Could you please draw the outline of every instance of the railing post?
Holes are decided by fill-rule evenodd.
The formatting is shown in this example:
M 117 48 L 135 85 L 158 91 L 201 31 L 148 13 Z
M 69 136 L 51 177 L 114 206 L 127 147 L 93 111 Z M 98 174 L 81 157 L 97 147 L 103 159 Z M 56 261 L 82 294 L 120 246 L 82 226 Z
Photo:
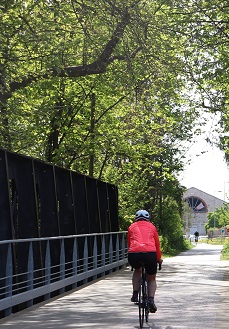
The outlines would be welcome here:
M 31 240 L 29 247 L 28 263 L 27 278 L 27 290 L 32 290 L 33 288 L 34 270 L 33 252 L 33 245 Z M 33 299 L 27 301 L 27 307 L 29 307 L 33 305 Z
M 11 243 L 9 243 L 7 253 L 6 270 L 6 274 L 5 285 L 6 287 L 5 292 L 5 296 L 8 297 L 12 297 L 12 279 L 13 273 L 12 256 L 12 250 Z M 9 316 L 12 312 L 12 307 L 8 307 L 10 308 L 5 309 L 5 316 Z
M 50 244 L 48 239 L 47 241 L 46 248 L 45 265 L 45 286 L 50 286 L 51 276 L 51 267 L 50 250 Z M 50 298 L 50 290 L 46 295 L 45 293 L 44 299 L 46 300 Z
M 101 274 L 103 277 L 105 274 L 105 266 L 106 252 L 105 241 L 105 237 L 103 234 L 102 241 L 101 256 L 101 265 L 104 269 L 102 273 Z
M 112 234 L 110 234 L 109 247 L 109 264 L 112 264 L 113 260 L 113 247 L 112 238 Z M 112 273 L 112 269 L 111 270 L 110 268 L 109 273 Z
M 93 249 L 93 269 L 97 269 L 98 258 L 97 251 L 97 238 L 95 234 L 94 238 Z M 97 274 L 93 276 L 93 280 L 96 280 L 97 278 Z
M 125 237 L 125 233 L 122 233 L 122 245 L 121 254 L 122 260 L 124 260 L 126 256 L 126 244 Z M 122 268 L 124 268 L 124 265 L 122 265 Z
M 120 243 L 119 245 L 119 235 L 117 232 L 116 237 L 116 260 L 118 263 L 120 258 L 119 251 L 120 253 L 119 247 Z
M 88 270 L 88 247 L 87 236 L 85 236 L 84 248 L 84 252 L 83 267 L 84 273 L 87 274 Z M 88 280 L 85 274 L 85 280 L 84 278 L 83 283 L 87 283 Z
M 77 270 L 78 254 L 78 245 L 77 238 L 74 238 L 73 252 L 72 267 L 72 274 L 73 276 L 77 275 Z M 72 284 L 72 287 L 73 289 L 77 287 L 77 282 L 76 282 Z
M 60 262 L 60 281 L 64 279 L 65 277 L 65 250 L 64 239 L 62 239 L 61 244 Z M 65 288 L 64 287 L 59 289 L 60 294 L 64 293 L 65 292 Z

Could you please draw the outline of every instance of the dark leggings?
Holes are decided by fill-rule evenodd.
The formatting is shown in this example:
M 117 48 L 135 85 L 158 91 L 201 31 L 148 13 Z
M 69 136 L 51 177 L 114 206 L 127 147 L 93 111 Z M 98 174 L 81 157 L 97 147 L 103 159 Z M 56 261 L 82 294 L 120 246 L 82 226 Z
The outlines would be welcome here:
M 142 265 L 142 263 L 144 264 L 146 271 L 147 274 L 149 275 L 153 275 L 157 273 L 157 257 L 156 252 L 138 252 L 140 253 L 135 252 L 133 253 L 128 253 L 128 261 L 131 266 L 135 269 L 139 269 Z

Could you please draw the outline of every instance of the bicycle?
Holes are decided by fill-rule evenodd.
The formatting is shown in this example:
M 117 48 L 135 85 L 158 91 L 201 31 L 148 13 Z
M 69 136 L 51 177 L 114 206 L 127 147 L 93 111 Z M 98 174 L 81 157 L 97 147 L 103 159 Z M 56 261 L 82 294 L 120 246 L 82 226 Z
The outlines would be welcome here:
M 147 286 L 146 273 L 145 268 L 143 263 L 142 265 L 142 274 L 140 282 L 139 290 L 138 295 L 138 300 L 139 316 L 139 320 L 140 328 L 143 328 L 144 319 L 148 324 L 149 311 L 148 300 L 148 293 Z M 159 264 L 159 270 L 161 270 L 161 264 Z

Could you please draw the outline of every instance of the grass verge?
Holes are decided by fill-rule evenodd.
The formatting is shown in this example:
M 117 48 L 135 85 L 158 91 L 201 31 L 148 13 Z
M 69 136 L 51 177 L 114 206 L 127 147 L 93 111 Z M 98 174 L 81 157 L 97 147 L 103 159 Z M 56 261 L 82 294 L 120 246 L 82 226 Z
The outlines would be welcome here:
M 224 237 L 216 237 L 218 238 L 206 239 L 206 241 L 204 240 L 201 242 L 205 242 L 209 244 L 216 245 L 224 245 L 224 244 L 226 240 Z

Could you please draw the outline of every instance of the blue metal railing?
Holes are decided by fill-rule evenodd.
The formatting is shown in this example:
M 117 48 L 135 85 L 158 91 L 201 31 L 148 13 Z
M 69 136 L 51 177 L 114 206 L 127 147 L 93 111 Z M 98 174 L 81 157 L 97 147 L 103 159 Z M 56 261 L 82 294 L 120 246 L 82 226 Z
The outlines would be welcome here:
M 121 268 L 127 264 L 127 255 L 126 232 L 111 232 L 109 233 L 101 233 L 77 235 L 41 238 L 10 240 L 0 241 L 0 247 L 4 246 L 4 249 L 7 253 L 6 261 L 5 276 L 0 279 L 0 311 L 4 313 L 4 317 L 14 313 L 14 308 L 23 303 L 23 308 L 33 306 L 35 298 L 46 300 L 50 298 L 53 292 L 57 295 L 62 293 L 68 290 L 73 289 L 82 284 L 94 280 Z M 28 252 L 26 256 L 27 271 L 19 273 L 15 269 L 17 265 L 13 251 L 19 244 L 28 244 Z M 34 268 L 36 254 L 35 251 L 39 242 L 44 251 L 44 261 L 42 266 L 38 268 Z M 50 245 L 58 239 L 60 247 L 55 251 L 58 261 L 53 264 Z M 71 248 L 69 248 L 69 240 L 71 243 Z

